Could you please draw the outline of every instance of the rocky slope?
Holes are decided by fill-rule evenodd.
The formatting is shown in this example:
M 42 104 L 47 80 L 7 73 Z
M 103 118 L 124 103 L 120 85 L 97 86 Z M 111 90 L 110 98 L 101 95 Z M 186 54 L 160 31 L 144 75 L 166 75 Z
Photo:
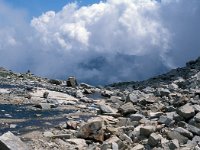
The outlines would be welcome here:
M 163 149 L 163 150 L 188 149 L 195 150 L 200 149 L 200 57 L 197 60 L 188 62 L 185 67 L 172 70 L 168 73 L 140 82 L 119 83 L 105 88 L 101 87 L 96 87 L 83 83 L 78 85 L 74 77 L 70 77 L 67 81 L 51 80 L 35 76 L 30 73 L 23 74 L 19 74 L 0 68 L 0 133 L 0 149 L 6 149 L 14 150 L 19 149 L 42 150 L 46 149 L 61 150 L 71 149 L 88 150 L 124 150 Z

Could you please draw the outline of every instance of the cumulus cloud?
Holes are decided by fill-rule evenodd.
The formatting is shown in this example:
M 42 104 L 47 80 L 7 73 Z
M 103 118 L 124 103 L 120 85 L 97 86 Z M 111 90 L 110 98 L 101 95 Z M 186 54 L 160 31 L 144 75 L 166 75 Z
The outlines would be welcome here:
M 199 31 L 200 22 L 199 18 L 200 12 L 200 2 L 193 0 L 189 1 L 185 0 L 179 0 L 175 1 L 167 0 L 158 1 L 154 0 L 109 0 L 88 6 L 79 6 L 75 3 L 67 4 L 60 12 L 49 11 L 38 17 L 32 19 L 30 23 L 21 19 L 20 26 L 15 25 L 15 21 L 5 21 L 11 25 L 8 29 L 5 25 L 0 32 L 0 51 L 4 54 L 0 56 L 2 64 L 16 70 L 22 70 L 29 69 L 37 74 L 54 78 L 66 78 L 67 76 L 74 75 L 80 80 L 94 84 L 104 84 L 121 81 L 136 80 L 141 80 L 166 71 L 171 68 L 183 65 L 187 60 L 192 59 L 200 55 L 200 29 Z M 5 5 L 3 7 L 0 3 L 0 7 L 6 8 L 8 11 L 0 12 L 0 17 L 7 18 L 4 16 L 14 10 Z M 13 61 L 9 61 L 1 58 L 6 58 L 13 59 Z M 21 14 L 18 10 L 15 14 Z M 18 18 L 23 18 L 23 16 L 18 16 Z M 0 26 L 3 26 L 1 22 Z

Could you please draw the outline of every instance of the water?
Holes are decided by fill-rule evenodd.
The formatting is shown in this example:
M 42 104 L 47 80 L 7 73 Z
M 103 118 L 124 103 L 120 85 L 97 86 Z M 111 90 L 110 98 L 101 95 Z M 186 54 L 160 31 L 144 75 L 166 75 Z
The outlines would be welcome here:
M 17 88 L 21 86 L 7 84 L 2 84 L 4 85 L 0 84 L 0 88 L 2 88 L 6 89 Z
M 59 124 L 59 123 L 65 121 L 65 123 L 68 119 L 65 117 L 63 117 L 63 114 L 67 114 L 77 112 L 74 110 L 60 110 L 56 109 L 46 110 L 38 110 L 30 109 L 30 106 L 24 105 L 1 104 L 0 105 L 0 119 L 2 119 L 6 121 L 4 122 L 8 122 L 9 119 L 9 123 L 0 122 L 0 134 L 4 133 L 8 131 L 12 131 L 19 134 L 33 130 L 40 130 L 52 127 L 54 127 Z M 10 124 L 14 124 L 17 126 L 14 128 L 10 128 Z M 20 122 L 16 122 L 17 119 Z

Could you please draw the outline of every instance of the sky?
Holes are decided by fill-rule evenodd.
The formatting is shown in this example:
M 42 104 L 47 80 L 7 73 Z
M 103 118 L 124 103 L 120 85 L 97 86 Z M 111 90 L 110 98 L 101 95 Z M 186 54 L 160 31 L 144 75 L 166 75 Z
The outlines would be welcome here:
M 21 9 L 25 11 L 26 11 L 27 15 L 28 18 L 31 19 L 34 17 L 40 16 L 41 14 L 46 12 L 47 11 L 52 10 L 57 12 L 58 11 L 62 9 L 62 7 L 66 5 L 67 4 L 76 2 L 79 6 L 87 6 L 96 3 L 100 2 L 100 0 L 76 0 L 78 1 L 72 0 L 7 0 L 6 3 L 16 9 Z
M 105 1 L 91 0 L 74 1 L 72 0 L 31 0 L 27 1 L 23 0 L 0 0 L 0 66 L 10 69 L 17 72 L 25 72 L 28 70 L 37 75 L 50 78 L 65 79 L 69 76 L 76 76 L 79 82 L 85 82 L 96 85 L 103 85 L 115 82 L 138 80 L 143 80 L 156 75 L 164 73 L 173 68 L 184 66 L 186 62 L 192 59 L 196 59 L 200 54 L 200 0 L 103 0 Z

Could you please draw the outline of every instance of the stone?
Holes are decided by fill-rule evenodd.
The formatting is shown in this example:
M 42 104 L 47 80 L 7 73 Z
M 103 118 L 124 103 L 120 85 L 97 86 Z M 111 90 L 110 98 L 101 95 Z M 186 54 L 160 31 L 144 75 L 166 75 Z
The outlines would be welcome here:
M 131 93 L 127 95 L 129 96 L 126 97 L 126 102 L 133 102 L 131 103 L 136 104 L 139 100 L 136 94 Z
M 10 128 L 16 128 L 17 126 L 17 124 L 10 124 Z
M 84 89 L 83 93 L 86 94 L 92 94 L 93 93 L 91 89 Z
M 179 108 L 177 112 L 179 115 L 186 119 L 192 118 L 195 114 L 195 111 L 193 107 L 188 104 L 185 104 L 185 105 Z
M 92 103 L 94 101 L 90 98 L 86 97 L 82 97 L 81 99 L 80 97 L 80 101 L 86 103 Z
M 88 120 L 88 122 L 81 126 L 79 130 L 78 137 L 86 139 L 92 139 L 98 141 L 102 141 L 100 142 L 104 141 L 104 135 L 103 124 L 104 124 L 103 120 L 99 118 L 94 118 L 96 119 Z
M 84 88 L 89 89 L 94 88 L 94 86 L 84 83 L 80 83 L 80 86 Z
M 156 130 L 155 126 L 149 126 L 151 125 L 147 126 L 144 126 L 140 128 L 140 135 L 147 136 L 147 137 Z
M 119 134 L 119 138 L 123 141 L 126 141 L 128 143 L 132 143 L 132 139 L 127 135 L 122 133 L 123 134 Z
M 79 138 L 75 139 L 71 138 L 73 139 L 68 139 L 65 141 L 71 144 L 76 145 L 76 149 L 83 150 L 81 149 L 86 149 L 87 145 L 85 140 L 83 139 L 77 139 Z
M 131 149 L 132 150 L 144 150 L 145 149 L 143 145 L 142 144 L 138 144 Z
M 163 116 L 163 112 L 149 112 L 148 115 L 150 119 L 159 118 L 162 114 Z
M 151 147 L 155 147 L 156 146 L 160 143 L 162 136 L 158 134 L 154 133 L 153 133 L 149 136 L 148 143 Z
M 180 142 L 178 143 L 185 144 L 186 144 L 189 139 L 186 137 L 182 135 L 178 132 L 174 131 L 168 131 L 167 133 L 167 137 L 172 140 L 176 139 Z
M 131 121 L 139 121 L 143 118 L 145 117 L 141 114 L 131 114 L 129 117 Z
M 83 92 L 81 90 L 77 90 L 75 96 L 78 98 L 83 98 L 84 96 Z
M 56 138 L 67 139 L 71 139 L 72 138 L 72 134 L 56 134 L 58 135 L 54 135 L 51 137 L 55 139 Z
M 113 94 L 113 92 L 112 91 L 104 90 L 101 94 L 102 96 L 110 98 Z
M 194 120 L 199 123 L 200 123 L 200 112 L 198 113 L 194 116 Z
M 167 96 L 168 97 L 171 92 L 167 89 L 161 88 L 159 88 L 157 92 L 158 95 L 162 97 Z
M 113 110 L 109 105 L 101 104 L 99 105 L 99 109 L 100 109 L 102 113 L 115 113 L 117 112 Z
M 159 121 L 158 119 L 158 123 L 165 124 L 167 126 L 168 126 L 172 125 L 175 121 L 170 118 L 166 116 L 160 116 Z
M 186 126 L 187 130 L 191 132 L 195 135 L 196 135 L 200 136 L 200 128 L 198 128 L 192 125 L 187 124 Z
M 168 147 L 169 145 L 169 149 L 171 150 L 175 150 L 179 149 L 180 145 L 179 147 L 179 141 L 177 139 L 173 139 L 175 140 L 170 141 Z
M 66 122 L 67 128 L 67 129 L 71 129 L 76 130 L 78 125 L 79 124 L 75 121 L 68 121 Z
M 178 89 L 178 85 L 174 83 L 171 83 L 169 86 L 170 91 L 171 90 L 175 90 Z
M 40 104 L 36 104 L 34 107 L 46 110 L 53 108 L 57 107 L 56 106 L 55 104 L 47 103 L 38 103 Z
M 74 88 L 78 85 L 77 82 L 76 78 L 74 77 L 69 77 L 66 82 L 68 87 L 73 87 Z
M 118 120 L 119 120 L 117 124 L 117 126 L 122 127 L 123 126 L 127 126 L 130 122 L 130 118 L 119 117 Z
M 44 92 L 43 94 L 43 98 L 48 98 L 49 92 Z
M 120 106 L 120 108 L 118 109 L 120 113 L 122 113 L 124 115 L 132 114 L 133 113 L 137 112 L 137 111 L 134 106 L 131 102 L 127 102 L 129 103 L 125 103 L 124 105 Z
M 111 143 L 116 143 L 118 145 L 118 149 L 120 150 L 123 149 L 127 149 L 127 146 L 116 136 L 114 135 L 105 141 L 103 142 L 114 145 Z M 107 150 L 107 149 L 106 148 L 106 150 Z
M 167 117 L 175 121 L 175 122 L 179 122 L 185 119 L 178 114 L 176 113 L 178 112 L 173 111 L 175 112 L 172 112 L 166 113 Z
M 46 137 L 50 138 L 54 136 L 54 134 L 53 133 L 49 131 L 45 131 L 43 134 L 44 137 Z
M 12 132 L 9 131 L 5 133 L 1 136 L 0 137 L 0 150 L 26 150 L 30 149 L 26 146 L 26 144 L 22 142 L 20 138 L 14 135 Z
M 112 142 L 112 150 L 119 150 L 119 147 L 117 143 L 116 142 Z
M 194 106 L 193 104 L 193 107 L 196 113 L 200 112 L 200 105 L 195 104 Z
M 63 84 L 62 83 L 61 81 L 54 79 L 50 79 L 48 82 L 52 84 L 59 85 Z
M 193 134 L 187 130 L 181 127 L 178 127 L 173 130 L 175 131 L 186 137 L 190 138 L 189 139 L 193 138 Z

